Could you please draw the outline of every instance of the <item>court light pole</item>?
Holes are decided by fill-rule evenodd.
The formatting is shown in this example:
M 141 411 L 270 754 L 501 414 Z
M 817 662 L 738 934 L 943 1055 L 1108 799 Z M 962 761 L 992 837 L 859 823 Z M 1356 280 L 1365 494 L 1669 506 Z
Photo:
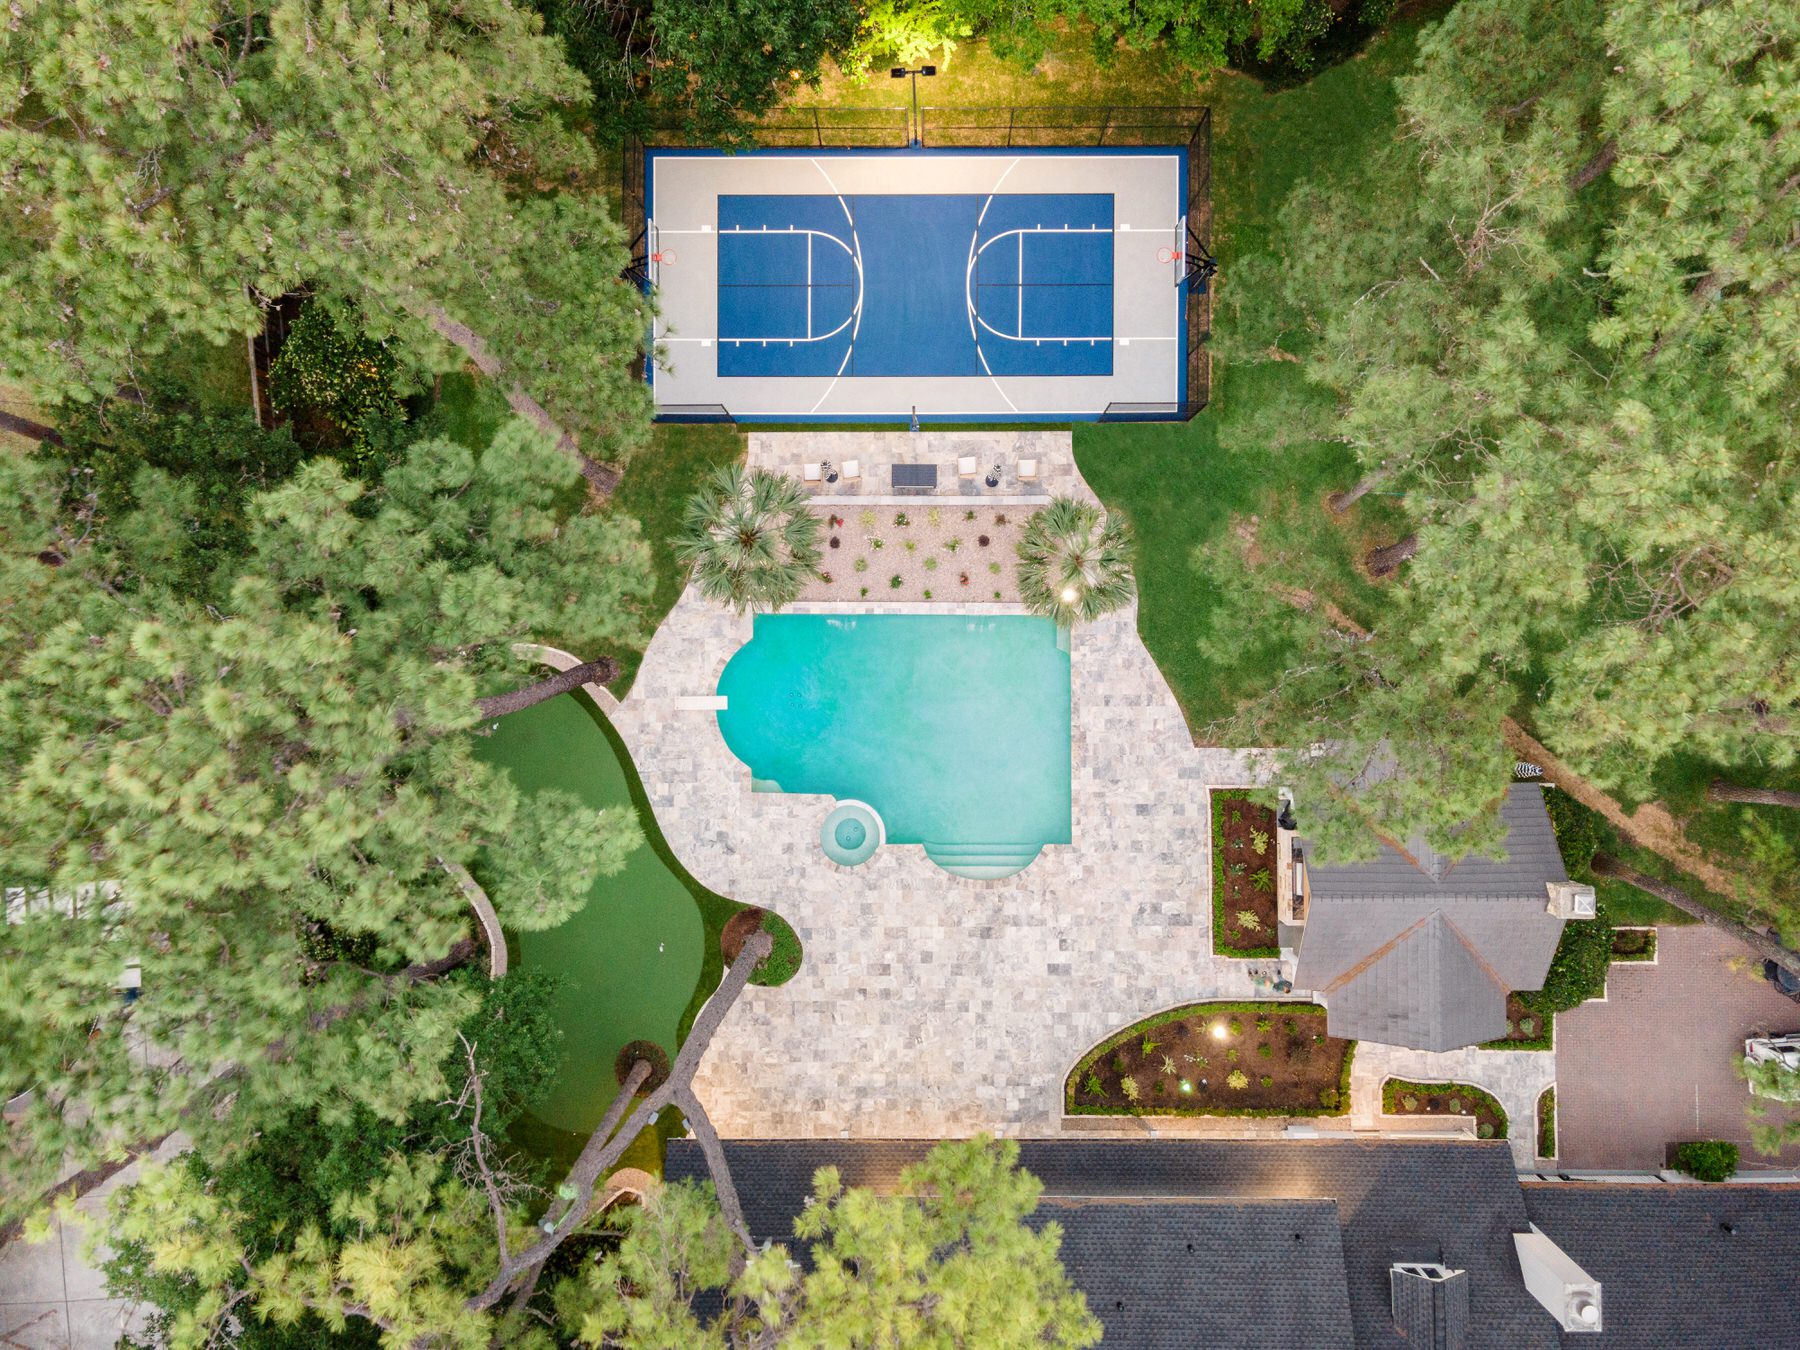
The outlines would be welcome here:
M 926 77 L 936 76 L 937 68 L 933 65 L 927 64 L 917 68 L 895 67 L 890 69 L 890 78 L 897 79 L 911 77 L 912 109 L 912 134 L 910 144 L 915 147 L 922 145 L 922 137 L 918 134 L 920 130 L 917 88 L 917 78 L 922 75 Z

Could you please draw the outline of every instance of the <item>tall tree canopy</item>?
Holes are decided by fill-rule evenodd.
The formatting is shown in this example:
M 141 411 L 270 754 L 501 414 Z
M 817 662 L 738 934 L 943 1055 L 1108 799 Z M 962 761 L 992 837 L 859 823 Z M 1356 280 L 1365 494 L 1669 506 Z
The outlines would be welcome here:
M 368 1109 L 388 1119 L 444 1086 L 436 1071 L 468 999 L 433 977 L 469 946 L 467 905 L 454 869 L 494 851 L 494 901 L 504 923 L 530 929 L 564 918 L 636 826 L 540 795 L 531 808 L 564 816 L 562 833 L 520 827 L 521 855 L 505 854 L 524 806 L 508 776 L 476 761 L 468 738 L 492 689 L 542 685 L 511 644 L 552 634 L 592 652 L 636 632 L 633 602 L 649 592 L 648 560 L 634 523 L 615 514 L 580 514 L 577 470 L 543 435 L 515 422 L 480 456 L 445 440 L 420 444 L 371 492 L 322 459 L 243 502 L 243 550 L 193 548 L 184 522 L 234 514 L 196 503 L 194 485 L 146 463 L 118 501 L 101 496 L 116 482 L 66 462 L 0 458 L 0 846 L 5 886 L 23 891 L 0 953 L 0 1034 L 9 1089 L 35 1088 L 29 1112 L 0 1142 L 0 1192 L 23 1202 L 68 1148 L 83 1156 L 176 1127 L 203 1130 L 223 1103 Z M 117 989 L 127 961 L 142 967 L 143 996 L 126 1004 Z
M 503 0 L 377 0 L 166 3 L 160 0 L 47 0 L 18 10 L 0 32 L 0 277 L 10 301 L 0 313 L 0 372 L 30 387 L 41 402 L 90 399 L 140 377 L 149 361 L 186 333 L 214 342 L 261 329 L 260 301 L 304 286 L 359 307 L 362 325 L 416 367 L 440 370 L 472 357 L 513 385 L 514 407 L 543 426 L 585 437 L 589 455 L 616 458 L 641 437 L 647 396 L 629 369 L 644 332 L 641 295 L 617 277 L 624 260 L 619 230 L 592 198 L 537 198 L 536 189 L 574 180 L 592 168 L 592 150 L 559 115 L 584 100 L 587 88 L 535 16 Z
M 1531 714 L 1552 747 L 1614 789 L 1643 794 L 1657 761 L 1677 751 L 1790 764 L 1800 750 L 1800 559 L 1793 550 L 1800 254 L 1800 146 L 1791 135 L 1800 101 L 1793 8 L 1679 0 L 1553 5 L 1534 0 L 1465 0 L 1422 39 L 1416 72 L 1401 81 L 1401 139 L 1373 164 L 1298 190 L 1283 213 L 1282 259 L 1258 264 L 1289 302 L 1248 318 L 1243 349 L 1291 328 L 1311 330 L 1307 372 L 1340 396 L 1336 421 L 1305 428 L 1347 438 L 1372 481 L 1403 492 L 1419 532 L 1400 598 L 1368 643 L 1392 673 L 1340 682 L 1336 716 L 1347 722 L 1413 684 L 1461 707 L 1486 682 L 1477 717 L 1418 721 L 1428 750 L 1474 734 L 1497 743 L 1507 678 L 1535 694 Z M 1416 805 L 1441 828 L 1470 795 L 1454 792 Z

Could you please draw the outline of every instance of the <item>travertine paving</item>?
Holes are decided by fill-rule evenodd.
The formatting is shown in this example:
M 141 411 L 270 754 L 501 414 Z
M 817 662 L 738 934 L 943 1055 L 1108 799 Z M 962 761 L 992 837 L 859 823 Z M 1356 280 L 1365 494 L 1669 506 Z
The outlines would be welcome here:
M 1351 1126 L 1370 1129 L 1380 1121 L 1382 1106 L 1381 1083 L 1391 1077 L 1420 1082 L 1462 1082 L 1485 1089 L 1498 1100 L 1508 1116 L 1508 1141 L 1521 1171 L 1535 1170 L 1537 1128 L 1536 1105 L 1540 1093 L 1556 1081 L 1556 1054 L 1552 1051 L 1498 1051 L 1472 1047 L 1446 1052 L 1430 1052 L 1363 1042 L 1358 1044 L 1351 1080 Z M 1416 1118 L 1388 1117 L 1388 1124 L 1404 1128 L 1416 1122 Z

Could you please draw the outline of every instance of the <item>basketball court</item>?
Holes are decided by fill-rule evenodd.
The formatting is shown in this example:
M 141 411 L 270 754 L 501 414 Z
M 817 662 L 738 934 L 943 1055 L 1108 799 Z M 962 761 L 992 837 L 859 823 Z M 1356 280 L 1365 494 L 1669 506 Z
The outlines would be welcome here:
M 716 408 L 741 421 L 1072 420 L 1099 418 L 1111 407 L 1179 405 L 1187 400 L 1186 151 L 1136 148 L 1067 150 L 765 150 L 731 155 L 689 148 L 645 151 L 646 253 L 659 308 L 654 332 L 660 357 L 649 374 L 659 416 L 678 417 Z

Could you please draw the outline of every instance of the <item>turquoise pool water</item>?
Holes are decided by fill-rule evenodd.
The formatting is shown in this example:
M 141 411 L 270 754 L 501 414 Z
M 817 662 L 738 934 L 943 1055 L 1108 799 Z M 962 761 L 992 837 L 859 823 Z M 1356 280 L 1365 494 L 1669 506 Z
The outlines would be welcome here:
M 762 786 L 866 801 L 881 815 L 889 843 L 923 844 L 935 862 L 964 876 L 1003 876 L 1028 864 L 1042 846 L 1071 839 L 1070 662 L 1053 622 L 1036 617 L 765 615 L 755 619 L 753 638 L 729 661 L 717 688 L 728 704 L 717 716 L 726 743 Z

